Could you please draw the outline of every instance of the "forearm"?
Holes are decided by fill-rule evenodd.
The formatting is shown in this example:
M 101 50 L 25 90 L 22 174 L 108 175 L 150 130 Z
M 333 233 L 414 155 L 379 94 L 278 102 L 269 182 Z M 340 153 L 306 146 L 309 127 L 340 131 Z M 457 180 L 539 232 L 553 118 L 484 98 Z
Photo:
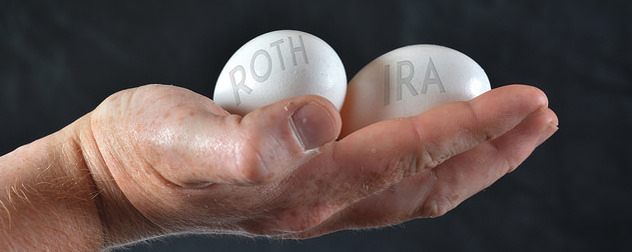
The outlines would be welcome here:
M 103 230 L 95 201 L 97 197 L 93 181 L 83 156 L 77 137 L 74 135 L 76 124 L 72 124 L 62 130 L 19 148 L 10 153 L 0 157 L 0 251 L 95 251 L 103 246 Z

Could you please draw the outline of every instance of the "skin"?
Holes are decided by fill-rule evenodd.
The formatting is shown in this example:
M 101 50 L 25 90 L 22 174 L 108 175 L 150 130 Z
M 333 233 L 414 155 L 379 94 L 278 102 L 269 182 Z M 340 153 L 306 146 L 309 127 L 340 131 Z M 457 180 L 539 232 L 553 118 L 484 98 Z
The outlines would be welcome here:
M 232 115 L 218 107 L 210 99 L 182 88 L 160 85 L 148 85 L 115 93 L 94 110 L 58 132 L 19 148 L 0 158 L 0 245 L 10 251 L 37 250 L 93 251 L 156 237 L 180 233 L 216 233 L 279 238 L 309 238 L 339 230 L 386 226 L 418 218 L 441 216 L 472 195 L 489 186 L 505 174 L 512 171 L 557 130 L 558 121 L 543 92 L 531 86 L 512 85 L 494 89 L 470 101 L 447 104 L 413 117 L 382 121 L 341 137 L 342 117 L 330 102 L 318 96 L 304 96 L 288 99 L 259 109 L 244 116 Z

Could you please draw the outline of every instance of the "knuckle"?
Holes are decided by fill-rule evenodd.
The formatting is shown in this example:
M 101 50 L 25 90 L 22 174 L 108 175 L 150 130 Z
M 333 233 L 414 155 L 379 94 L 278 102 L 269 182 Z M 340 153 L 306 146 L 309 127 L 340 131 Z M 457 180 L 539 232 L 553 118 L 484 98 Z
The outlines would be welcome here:
M 234 133 L 231 143 L 234 147 L 232 153 L 235 164 L 234 175 L 239 182 L 250 184 L 262 184 L 271 182 L 280 175 L 278 169 L 274 166 L 279 165 L 279 161 L 283 155 L 278 148 L 271 148 L 270 143 L 271 138 L 267 137 L 268 132 L 262 131 L 257 127 L 253 127 L 243 120 L 245 117 L 237 116 L 230 116 L 228 119 L 228 124 L 237 129 Z
M 408 177 L 412 176 L 426 169 L 432 168 L 433 166 L 426 155 L 422 154 L 421 155 L 414 153 L 409 153 L 393 158 L 389 164 L 390 169 L 399 174 L 401 176 L 397 176 L 398 180 Z M 375 179 L 383 177 L 383 173 L 379 173 L 374 175 Z
M 235 173 L 235 177 L 242 182 L 250 184 L 258 184 L 265 183 L 271 180 L 272 176 L 266 166 L 258 149 L 244 141 L 244 143 L 237 146 L 235 151 L 236 155 Z
M 417 158 L 421 160 L 417 162 L 422 165 L 418 172 L 424 169 L 432 169 L 438 166 L 447 160 L 454 155 L 453 151 L 449 149 L 444 150 L 440 151 L 431 151 L 426 148 L 419 152 Z
M 415 151 L 408 156 L 402 159 L 400 163 L 405 163 L 408 167 L 407 174 L 413 175 L 425 169 L 431 169 L 436 167 L 454 155 L 458 144 L 454 142 L 449 143 L 444 141 L 439 142 L 427 139 L 422 132 L 427 132 L 425 124 L 422 121 L 419 125 L 415 125 L 415 123 L 411 118 L 407 121 L 415 135 L 414 139 L 419 142 L 424 144 L 419 146 Z
M 438 196 L 429 199 L 425 202 L 419 210 L 418 214 L 423 217 L 428 217 L 432 218 L 439 217 L 445 215 L 449 211 L 455 208 L 457 204 L 458 196 L 449 197 L 443 196 Z

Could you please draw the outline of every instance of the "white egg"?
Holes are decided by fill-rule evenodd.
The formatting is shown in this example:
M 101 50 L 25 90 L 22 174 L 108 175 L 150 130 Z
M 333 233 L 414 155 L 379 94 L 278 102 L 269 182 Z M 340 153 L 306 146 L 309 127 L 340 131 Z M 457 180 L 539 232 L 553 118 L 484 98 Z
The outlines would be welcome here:
M 382 120 L 416 115 L 440 105 L 452 102 L 469 100 L 491 89 L 490 83 L 483 69 L 473 60 L 461 52 L 446 47 L 435 45 L 413 45 L 396 49 L 381 56 L 371 62 L 357 73 L 349 83 L 346 100 L 342 109 L 343 121 L 343 136 L 361 128 Z
M 304 32 L 292 30 L 282 30 L 266 33 L 251 40 L 238 49 L 228 61 L 219 76 L 216 84 L 213 99 L 220 106 L 230 112 L 243 115 L 258 108 L 278 101 L 287 98 L 310 94 L 322 96 L 328 99 L 340 110 L 345 98 L 347 84 L 347 80 L 344 67 L 341 60 L 337 54 L 326 42 L 315 36 Z

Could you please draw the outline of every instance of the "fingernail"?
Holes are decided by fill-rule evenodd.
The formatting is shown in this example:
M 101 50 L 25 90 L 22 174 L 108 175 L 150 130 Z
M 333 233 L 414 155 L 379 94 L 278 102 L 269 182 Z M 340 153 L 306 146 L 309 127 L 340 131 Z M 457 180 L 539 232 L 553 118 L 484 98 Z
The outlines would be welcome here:
M 555 124 L 551 122 L 549 122 L 547 126 L 541 134 L 537 141 L 536 146 L 538 146 L 551 137 L 558 129 L 558 125 Z
M 299 143 L 304 150 L 308 150 L 316 148 L 328 142 L 335 140 L 336 136 L 336 131 L 334 121 L 328 111 L 320 105 L 312 102 L 313 103 L 308 103 L 297 109 L 291 116 L 290 124 L 294 133 L 297 138 Z

